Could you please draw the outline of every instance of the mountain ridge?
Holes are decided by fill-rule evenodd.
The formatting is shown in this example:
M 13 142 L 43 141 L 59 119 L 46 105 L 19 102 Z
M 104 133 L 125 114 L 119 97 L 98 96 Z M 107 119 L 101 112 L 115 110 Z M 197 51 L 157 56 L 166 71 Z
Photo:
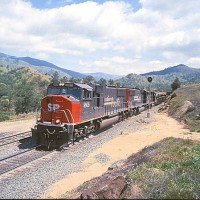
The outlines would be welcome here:
M 200 70 L 200 69 L 196 68 L 188 67 L 189 66 L 182 64 L 181 64 L 171 67 L 166 68 L 162 70 L 149 72 L 147 73 L 140 74 L 141 76 L 154 75 L 163 75 L 175 73 L 180 73 L 181 71 L 181 74 L 184 70 L 184 72 L 189 70 L 192 71 L 190 70 L 197 72 L 199 72 Z
M 94 78 L 98 80 L 101 78 L 110 79 L 114 79 L 122 77 L 123 76 L 117 75 L 108 74 L 100 72 L 92 73 L 82 73 L 71 70 L 66 69 L 59 67 L 56 65 L 52 63 L 42 60 L 26 56 L 27 57 L 21 57 L 11 56 L 0 52 L 0 65 L 2 62 L 7 63 L 4 65 L 11 65 L 11 68 L 18 68 L 17 65 L 20 67 L 24 67 L 24 65 L 29 65 L 27 66 L 41 73 L 49 75 L 52 75 L 54 71 L 52 70 L 55 70 L 59 72 L 60 77 L 67 76 L 68 78 L 72 77 L 74 78 L 81 79 L 87 76 L 87 75 L 91 75 L 95 77 Z M 43 67 L 43 69 L 40 68 Z
M 164 70 L 150 72 L 141 74 L 135 74 L 131 73 L 125 76 L 116 75 L 108 74 L 100 72 L 92 73 L 81 73 L 66 69 L 57 66 L 52 63 L 42 60 L 34 58 L 28 57 L 17 57 L 8 55 L 0 52 L 0 65 L 4 66 L 8 66 L 12 69 L 16 69 L 22 67 L 28 67 L 35 70 L 40 73 L 52 76 L 55 71 L 58 71 L 60 78 L 64 76 L 71 78 L 82 79 L 91 74 L 97 81 L 103 78 L 108 80 L 112 79 L 116 82 L 120 82 L 122 86 L 133 87 L 144 87 L 144 88 L 148 87 L 148 83 L 145 76 L 152 76 L 153 78 L 152 85 L 155 85 L 156 88 L 160 89 L 163 87 L 170 89 L 170 85 L 177 76 L 183 84 L 192 83 L 200 83 L 200 69 L 188 67 L 187 65 L 181 64 L 163 69 Z

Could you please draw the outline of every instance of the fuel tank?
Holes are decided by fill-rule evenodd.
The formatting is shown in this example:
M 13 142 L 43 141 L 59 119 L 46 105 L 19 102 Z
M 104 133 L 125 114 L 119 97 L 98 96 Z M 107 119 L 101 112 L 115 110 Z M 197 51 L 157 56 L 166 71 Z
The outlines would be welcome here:
M 112 125 L 113 124 L 117 123 L 119 120 L 119 116 L 116 116 L 108 119 L 104 119 L 100 124 L 100 125 L 99 129 L 103 129 L 104 128 Z

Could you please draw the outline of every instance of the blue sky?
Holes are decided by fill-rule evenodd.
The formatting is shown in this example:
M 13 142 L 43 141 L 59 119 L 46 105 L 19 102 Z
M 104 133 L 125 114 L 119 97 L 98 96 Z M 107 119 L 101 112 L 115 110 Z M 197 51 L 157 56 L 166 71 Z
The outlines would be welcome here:
M 87 1 L 79 0 L 30 0 L 31 3 L 33 7 L 41 9 L 47 9 L 56 8 L 72 4 L 77 4 L 86 2 Z M 138 10 L 141 6 L 141 4 L 137 1 L 139 0 L 124 0 L 123 2 L 129 3 L 130 4 L 134 6 L 132 7 L 136 10 Z M 99 1 L 95 0 L 97 1 L 93 1 L 98 3 L 101 4 L 105 2 L 107 1 L 103 0 L 97 0 Z
M 162 69 L 180 64 L 185 64 L 191 67 L 200 68 L 200 1 L 194 0 L 161 0 L 157 1 L 153 0 L 91 1 L 69 0 L 0 0 L 0 52 L 15 56 L 27 56 L 48 61 L 58 66 L 83 73 L 94 72 L 101 72 L 115 74 L 126 75 L 130 73 L 143 73 Z

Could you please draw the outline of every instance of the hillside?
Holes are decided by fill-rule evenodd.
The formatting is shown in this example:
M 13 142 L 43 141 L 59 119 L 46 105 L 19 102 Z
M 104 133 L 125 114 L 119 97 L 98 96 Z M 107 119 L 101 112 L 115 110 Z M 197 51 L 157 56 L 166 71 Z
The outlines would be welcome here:
M 55 71 L 57 71 L 60 78 L 65 76 L 68 78 L 82 79 L 89 75 L 93 76 L 98 82 L 100 79 L 113 80 L 111 85 L 115 84 L 119 84 L 122 86 L 127 87 L 140 88 L 144 88 L 148 89 L 149 85 L 147 81 L 146 77 L 151 76 L 153 77 L 152 85 L 152 89 L 162 91 L 162 90 L 167 91 L 171 91 L 171 85 L 177 76 L 182 84 L 187 84 L 200 83 L 200 69 L 192 68 L 182 64 L 164 69 L 164 70 L 149 72 L 150 73 L 140 74 L 141 75 L 131 73 L 126 76 L 108 74 L 100 72 L 92 73 L 88 73 L 84 74 L 70 70 L 65 69 L 57 66 L 49 62 L 29 57 L 18 57 L 7 55 L 3 53 L 0 53 L 0 65 L 12 69 L 16 69 L 22 67 L 27 67 L 36 71 L 43 74 L 52 76 Z
M 10 117 L 8 116 L 15 115 L 21 113 L 28 113 L 40 108 L 40 101 L 42 97 L 46 95 L 46 89 L 50 82 L 51 77 L 39 73 L 32 69 L 25 67 L 14 69 L 12 69 L 0 66 L 0 121 L 8 120 Z
M 40 73 L 46 74 L 51 76 L 54 72 L 54 71 L 58 71 L 60 77 L 66 76 L 67 77 L 72 77 L 81 79 L 85 77 L 86 75 L 70 70 L 65 69 L 57 66 L 53 64 L 46 61 L 33 58 L 29 57 L 18 57 L 7 55 L 3 53 L 0 53 L 0 65 L 4 66 L 5 67 L 9 66 L 12 69 L 14 69 L 22 67 L 28 67 L 37 71 Z
M 200 132 L 200 84 L 195 84 L 193 85 L 189 85 L 183 86 L 174 91 L 166 103 L 167 106 L 166 106 L 168 114 L 178 120 L 181 121 L 187 125 L 185 126 L 191 130 L 189 131 L 193 131 Z
M 141 76 L 161 76 L 166 79 L 170 80 L 175 77 L 178 77 L 182 82 L 195 83 L 200 83 L 200 69 L 188 67 L 188 66 L 181 64 L 179 64 L 179 65 L 171 67 L 169 67 L 163 70 L 150 72 L 149 73 L 141 74 Z
M 151 72 L 139 75 L 135 74 L 130 74 L 122 78 L 117 80 L 119 82 L 124 86 L 136 87 L 141 88 L 148 88 L 149 84 L 146 78 L 150 75 L 153 79 L 152 84 L 152 89 L 159 90 L 171 91 L 171 85 L 177 76 L 182 84 L 189 84 L 200 83 L 200 69 L 192 68 L 182 64 L 176 66 L 167 68 L 163 70 Z

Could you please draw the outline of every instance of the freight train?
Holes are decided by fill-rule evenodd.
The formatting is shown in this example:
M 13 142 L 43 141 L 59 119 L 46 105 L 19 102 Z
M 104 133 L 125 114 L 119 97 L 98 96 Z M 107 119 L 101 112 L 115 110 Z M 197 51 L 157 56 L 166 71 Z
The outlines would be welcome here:
M 41 109 L 40 116 L 37 120 L 35 125 L 32 129 L 32 138 L 37 144 L 51 148 L 59 148 L 65 145 L 74 144 L 74 141 L 82 137 L 86 137 L 93 132 L 137 114 L 148 107 L 163 102 L 166 96 L 159 96 L 154 92 L 150 92 L 146 90 L 142 90 L 135 88 L 128 88 L 95 84 L 75 83 L 68 82 L 66 83 L 50 84 L 47 90 L 47 94 L 41 101 Z

